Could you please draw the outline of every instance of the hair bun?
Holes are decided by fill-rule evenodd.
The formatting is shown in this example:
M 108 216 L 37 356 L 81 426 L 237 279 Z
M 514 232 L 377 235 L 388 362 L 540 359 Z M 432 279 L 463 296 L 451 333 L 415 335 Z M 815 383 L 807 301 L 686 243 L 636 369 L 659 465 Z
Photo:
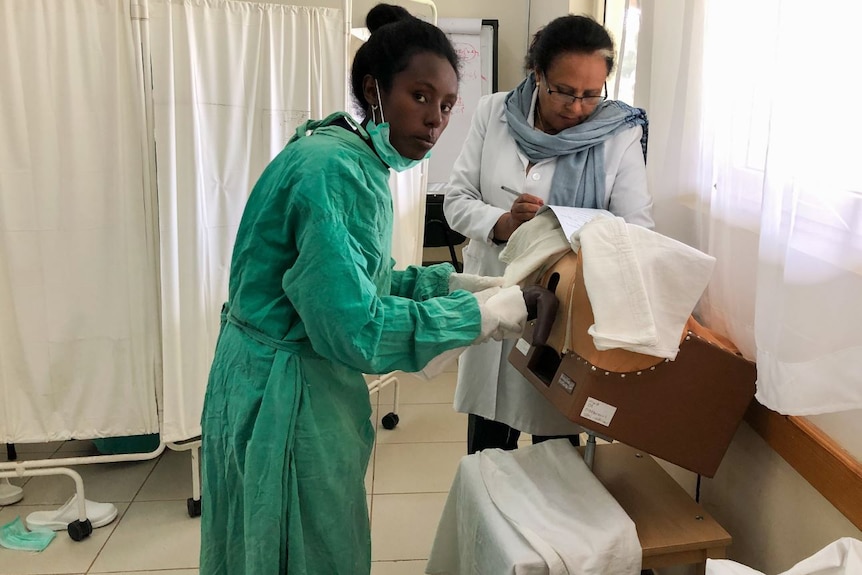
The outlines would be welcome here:
M 388 24 L 400 21 L 414 18 L 405 8 L 396 5 L 380 3 L 373 7 L 368 13 L 366 17 L 366 26 L 372 34 L 378 29 Z

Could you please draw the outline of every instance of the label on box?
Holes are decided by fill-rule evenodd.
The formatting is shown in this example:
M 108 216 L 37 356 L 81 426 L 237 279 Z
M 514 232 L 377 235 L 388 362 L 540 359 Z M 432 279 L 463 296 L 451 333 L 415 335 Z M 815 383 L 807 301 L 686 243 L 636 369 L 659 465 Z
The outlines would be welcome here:
M 580 414 L 584 418 L 595 422 L 607 427 L 609 426 L 617 409 L 618 408 L 589 396 Z
M 572 394 L 574 389 L 576 385 L 575 381 L 568 376 L 564 373 L 562 373 L 558 381 L 561 387 L 565 389 L 567 393 Z
M 520 338 L 517 342 L 515 346 L 517 350 L 526 356 L 530 349 L 531 345 L 527 341 L 522 338 Z

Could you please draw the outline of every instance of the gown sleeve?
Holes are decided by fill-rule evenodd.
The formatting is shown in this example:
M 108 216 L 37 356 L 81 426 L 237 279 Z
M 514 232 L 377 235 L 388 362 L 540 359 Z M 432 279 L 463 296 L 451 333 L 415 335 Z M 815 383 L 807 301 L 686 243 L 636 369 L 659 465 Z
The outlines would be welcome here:
M 422 301 L 432 298 L 448 295 L 449 287 L 449 276 L 456 271 L 450 263 L 441 263 L 425 267 L 417 266 L 409 266 L 404 270 L 392 270 L 392 279 L 390 295 L 404 297 L 418 301 Z
M 362 198 L 369 194 L 367 182 L 349 166 L 342 166 L 340 170 L 323 170 L 309 173 L 294 189 L 302 190 L 301 197 L 288 208 L 287 222 L 297 249 L 297 258 L 282 276 L 282 288 L 303 322 L 308 337 L 315 351 L 325 358 L 365 373 L 384 373 L 396 370 L 418 372 L 433 358 L 448 350 L 469 345 L 480 335 L 481 318 L 478 303 L 473 295 L 463 290 L 447 295 L 418 301 L 411 298 L 379 294 L 371 273 L 382 265 L 391 265 L 389 254 L 381 254 L 381 235 L 391 232 L 391 224 L 379 226 L 365 223 L 356 218 L 357 207 L 340 205 L 341 198 Z M 424 293 L 439 290 L 443 274 L 449 280 L 444 266 L 427 275 L 419 268 L 395 282 L 400 292 Z M 423 286 L 435 287 L 423 292 Z

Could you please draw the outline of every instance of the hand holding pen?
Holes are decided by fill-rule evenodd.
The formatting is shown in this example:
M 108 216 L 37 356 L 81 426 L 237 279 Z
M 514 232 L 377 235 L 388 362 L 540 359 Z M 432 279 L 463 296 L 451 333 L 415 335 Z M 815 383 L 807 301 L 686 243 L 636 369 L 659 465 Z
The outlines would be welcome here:
M 510 210 L 512 218 L 517 221 L 516 227 L 522 223 L 530 220 L 534 218 L 538 210 L 544 205 L 544 201 L 540 198 L 530 194 L 520 193 L 506 186 L 501 186 L 501 189 L 515 196 L 515 199 Z
M 544 201 L 539 197 L 524 193 L 520 193 L 506 186 L 500 188 L 516 197 L 509 211 L 500 217 L 494 227 L 493 238 L 498 242 L 506 242 L 512 234 L 521 224 L 534 218 L 538 210 L 544 205 Z

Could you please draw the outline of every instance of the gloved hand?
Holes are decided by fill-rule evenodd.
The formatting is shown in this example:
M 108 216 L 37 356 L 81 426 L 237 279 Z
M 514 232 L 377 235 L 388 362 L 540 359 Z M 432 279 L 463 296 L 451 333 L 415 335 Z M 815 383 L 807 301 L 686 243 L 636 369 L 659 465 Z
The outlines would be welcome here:
M 483 276 L 461 273 L 454 273 L 449 276 L 448 284 L 449 286 L 449 293 L 459 289 L 463 289 L 473 293 L 479 292 L 488 288 L 499 287 L 503 286 L 503 277 Z
M 527 320 L 527 307 L 520 287 L 516 285 L 507 288 L 493 287 L 474 294 L 479 303 L 482 322 L 480 335 L 473 344 L 485 342 L 490 339 L 498 341 L 517 338 L 522 333 Z
M 536 320 L 533 331 L 532 342 L 533 346 L 544 345 L 547 341 L 560 303 L 553 292 L 539 285 L 531 285 L 522 288 L 523 295 L 528 313 L 528 320 Z

